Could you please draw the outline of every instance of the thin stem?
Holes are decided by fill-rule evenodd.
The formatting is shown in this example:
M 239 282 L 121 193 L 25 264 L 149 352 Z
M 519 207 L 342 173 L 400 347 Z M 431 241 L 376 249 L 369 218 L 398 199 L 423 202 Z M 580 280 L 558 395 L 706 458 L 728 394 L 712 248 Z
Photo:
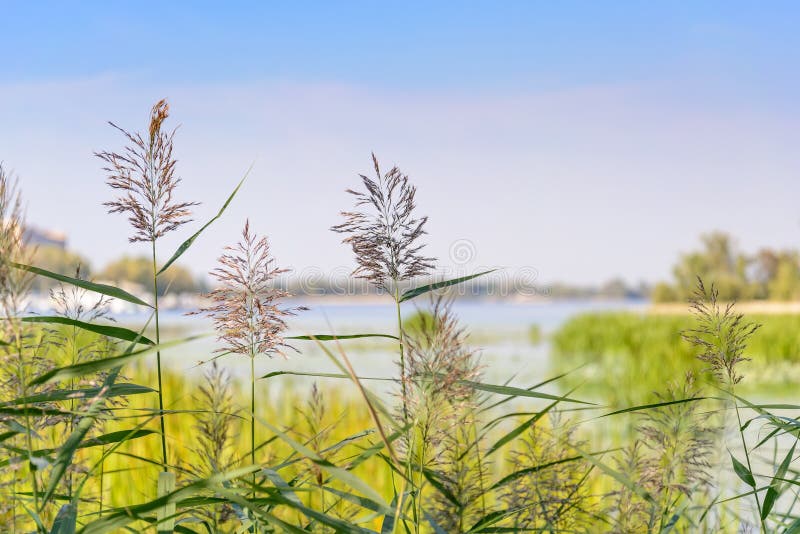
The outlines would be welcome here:
M 256 462 L 255 457 L 255 382 L 254 359 L 252 356 L 250 369 L 251 373 L 251 464 L 255 465 Z M 253 478 L 255 484 L 255 472 Z M 253 497 L 255 497 L 254 493 Z
M 251 353 L 250 363 L 251 393 L 251 464 L 256 466 L 255 453 L 255 433 L 256 429 L 255 422 L 255 370 L 254 368 L 255 354 Z M 256 495 L 256 489 L 257 477 L 256 472 L 253 472 L 253 488 L 252 499 L 255 503 Z M 258 526 L 254 518 L 254 533 L 258 534 Z
M 28 464 L 34 497 L 35 510 L 39 510 L 39 494 L 38 483 L 34 466 L 32 459 L 32 453 L 33 449 L 32 440 L 31 420 L 26 401 L 24 408 L 25 408 L 26 434 L 26 445 L 28 456 Z M 16 342 L 18 366 L 18 372 L 21 379 L 23 398 L 28 398 L 27 383 L 27 378 L 25 375 L 22 357 L 22 352 L 21 331 L 17 328 Z
M 101 449 L 101 454 L 99 479 L 99 498 L 98 517 L 103 517 L 104 492 L 104 487 L 105 469 L 104 471 L 105 446 L 103 445 Z
M 752 469 L 749 454 L 744 435 L 738 403 L 735 395 L 733 386 L 731 383 L 730 391 L 733 401 L 737 417 L 738 429 L 748 469 L 755 481 L 755 476 Z M 765 521 L 762 517 L 762 509 L 757 489 L 757 484 L 754 484 L 753 491 L 757 506 L 757 511 L 760 522 L 760 527 L 762 532 L 768 532 Z
M 408 417 L 406 375 L 404 351 L 403 329 L 400 302 L 399 287 L 396 280 L 394 280 L 394 287 L 395 291 L 394 298 L 396 306 L 396 311 L 398 330 L 398 339 L 400 360 L 401 374 L 402 402 L 403 409 L 404 423 L 408 423 Z
M 160 349 L 156 351 L 157 360 L 158 390 L 160 423 L 161 431 L 162 461 L 162 468 L 165 473 L 167 470 L 167 458 L 166 435 L 164 415 L 163 394 L 163 390 Z M 160 344 L 159 314 L 157 276 L 156 243 L 155 236 L 152 240 L 153 289 L 154 295 L 156 344 Z

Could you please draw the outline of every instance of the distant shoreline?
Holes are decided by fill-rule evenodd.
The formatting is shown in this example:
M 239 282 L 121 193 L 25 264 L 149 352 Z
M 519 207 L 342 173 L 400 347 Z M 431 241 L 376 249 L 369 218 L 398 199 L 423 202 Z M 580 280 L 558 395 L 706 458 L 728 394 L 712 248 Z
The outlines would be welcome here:
M 766 315 L 777 314 L 800 314 L 800 301 L 768 301 L 752 300 L 750 301 L 740 301 L 735 303 L 735 311 L 748 314 L 762 314 Z M 655 315 L 682 315 L 690 313 L 690 308 L 689 303 L 675 302 L 673 303 L 655 303 L 647 308 L 647 313 Z M 721 303 L 723 307 L 727 303 Z

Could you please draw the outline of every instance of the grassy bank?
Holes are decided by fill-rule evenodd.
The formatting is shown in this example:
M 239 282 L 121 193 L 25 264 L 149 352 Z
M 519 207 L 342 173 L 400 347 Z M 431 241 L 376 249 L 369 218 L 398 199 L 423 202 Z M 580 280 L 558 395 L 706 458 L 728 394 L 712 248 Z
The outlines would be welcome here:
M 697 359 L 698 349 L 683 339 L 681 333 L 694 327 L 694 319 L 686 312 L 687 306 L 683 305 L 684 313 L 655 314 L 622 312 L 606 312 L 582 314 L 571 319 L 552 335 L 552 344 L 554 373 L 572 371 L 568 379 L 575 383 L 585 383 L 584 392 L 616 407 L 645 402 L 653 392 L 662 390 L 664 384 L 692 370 L 702 377 L 707 366 Z M 747 355 L 751 360 L 742 365 L 747 388 L 756 392 L 768 392 L 775 397 L 790 391 L 800 378 L 800 315 L 792 314 L 747 315 L 749 320 L 761 325 L 749 341 Z

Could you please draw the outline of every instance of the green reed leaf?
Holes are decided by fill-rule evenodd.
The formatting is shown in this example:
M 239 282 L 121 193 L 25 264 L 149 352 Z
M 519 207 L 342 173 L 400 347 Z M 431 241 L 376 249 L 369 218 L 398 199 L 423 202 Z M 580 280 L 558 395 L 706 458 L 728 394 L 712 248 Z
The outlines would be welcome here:
M 795 441 L 783 460 L 780 465 L 766 493 L 762 506 L 761 519 L 765 520 L 768 516 L 781 492 L 782 485 L 781 481 L 785 476 L 789 468 L 793 458 L 795 449 L 797 442 Z
M 738 477 L 744 482 L 751 487 L 755 489 L 756 485 L 753 475 L 749 469 L 735 458 L 732 453 L 729 452 L 730 457 L 732 462 L 733 468 Z
M 258 470 L 258 466 L 248 466 L 223 473 L 213 475 L 205 479 L 199 480 L 177 489 L 169 494 L 144 503 L 125 506 L 118 509 L 109 510 L 108 514 L 85 525 L 80 534 L 102 534 L 108 532 L 115 532 L 136 520 L 144 520 L 148 514 L 169 503 L 176 503 L 186 498 L 206 492 L 211 489 L 216 493 L 225 495 L 228 500 L 233 500 L 231 494 L 225 491 L 223 484 L 228 481 L 249 475 Z M 217 500 L 209 499 L 209 503 L 217 504 Z
M 73 431 L 59 449 L 54 463 L 50 473 L 50 478 L 42 501 L 44 506 L 52 496 L 72 462 L 75 453 L 94 424 L 97 416 L 104 405 L 104 392 L 100 392 L 95 398 L 83 417 L 77 423 Z M 116 367 L 105 379 L 103 385 L 105 390 L 111 387 L 118 377 L 121 367 Z
M 55 368 L 37 377 L 30 382 L 31 386 L 60 380 L 64 380 L 122 366 L 148 355 L 165 349 L 192 341 L 207 336 L 203 335 L 198 335 L 189 337 L 182 339 L 164 343 L 137 351 L 123 353 L 122 355 L 93 361 L 84 362 L 73 365 Z
M 392 339 L 393 340 L 400 340 L 397 336 L 386 334 L 359 334 L 341 335 L 320 334 L 316 335 L 289 336 L 284 339 L 297 340 L 328 341 L 345 340 L 349 339 L 366 338 L 376 337 Z
M 691 398 L 681 399 L 643 405 L 636 406 L 618 410 L 599 416 L 599 418 L 633 412 L 659 408 L 672 405 L 704 400 L 708 397 L 693 397 Z
M 299 454 L 305 457 L 333 476 L 364 495 L 374 502 L 381 506 L 384 513 L 393 513 L 393 511 L 380 495 L 374 489 L 352 473 L 346 469 L 337 466 L 317 454 L 317 453 L 288 436 L 288 435 L 261 418 L 257 418 L 261 424 L 265 426 Z
M 1 404 L 8 406 L 60 401 L 78 399 L 85 399 L 95 397 L 104 389 L 99 387 L 90 388 L 61 390 L 56 390 L 21 398 L 16 399 Z M 108 398 L 118 396 L 125 396 L 150 393 L 157 391 L 149 387 L 127 383 L 115 384 L 106 390 L 104 395 Z
M 566 396 L 558 396 L 509 386 L 486 384 L 479 382 L 461 380 L 457 382 L 477 390 L 504 395 L 516 397 L 525 397 L 543 399 L 562 402 L 567 402 L 590 405 L 596 405 L 593 403 L 570 398 Z
M 583 458 L 581 455 L 577 455 L 538 465 L 524 468 L 511 473 L 507 475 L 491 486 L 488 490 L 495 490 L 521 477 L 536 473 L 558 465 L 577 461 Z
M 36 267 L 28 265 L 11 262 L 10 264 L 15 268 L 27 271 L 37 275 L 49 278 L 85 289 L 93 292 L 102 294 L 139 305 L 146 306 L 152 308 L 153 306 L 149 304 L 129 293 L 119 288 L 110 285 L 95 283 L 80 279 L 62 275 Z
M 576 446 L 572 445 L 571 447 L 589 462 L 609 476 L 613 478 L 634 493 L 638 495 L 646 501 L 650 503 L 655 503 L 654 498 L 642 487 L 637 484 L 624 474 L 614 469 L 594 456 L 602 454 L 603 453 L 588 453 Z M 611 452 L 617 449 L 612 449 L 602 452 Z
M 273 371 L 259 378 L 262 379 L 266 379 L 278 376 L 286 375 L 289 376 L 306 376 L 322 378 L 334 378 L 352 380 L 349 374 L 336 373 L 307 372 L 293 371 Z M 359 380 L 393 381 L 396 380 L 391 378 L 371 377 L 364 377 L 358 376 Z
M 111 325 L 95 324 L 58 316 L 31 316 L 22 318 L 22 322 L 29 323 L 61 324 L 78 328 L 105 336 L 139 344 L 154 345 L 155 343 L 141 334 L 126 328 Z
M 72 503 L 65 504 L 60 508 L 49 534 L 74 534 L 76 530 L 77 516 L 77 507 Z
M 161 268 L 156 275 L 160 275 L 168 269 L 179 257 L 185 253 L 204 230 L 221 217 L 237 193 L 251 171 L 252 171 L 253 165 L 251 165 L 239 183 L 227 199 L 217 214 L 205 224 L 194 234 L 181 244 L 172 256 Z
M 405 291 L 402 295 L 399 302 L 403 302 L 414 298 L 425 293 L 454 285 L 488 274 L 497 270 L 496 269 L 486 271 L 454 279 L 429 284 Z
M 557 405 L 559 401 L 555 401 L 539 412 L 538 412 L 531 417 L 496 441 L 487 451 L 484 456 L 487 457 L 499 449 L 506 444 L 510 442 L 527 430 Z

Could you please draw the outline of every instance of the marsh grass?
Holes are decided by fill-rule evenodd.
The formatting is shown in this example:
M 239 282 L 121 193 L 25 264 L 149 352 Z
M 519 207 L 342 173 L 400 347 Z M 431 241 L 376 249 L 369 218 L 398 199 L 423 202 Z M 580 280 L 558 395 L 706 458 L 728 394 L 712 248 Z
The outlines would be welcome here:
M 562 363 L 573 368 L 588 352 L 597 361 L 587 367 L 615 385 L 615 396 L 588 401 L 580 395 L 583 369 L 525 387 L 497 384 L 485 381 L 480 354 L 440 293 L 489 272 L 442 280 L 419 280 L 434 271 L 434 261 L 423 254 L 426 217 L 416 213 L 414 185 L 396 166 L 384 174 L 373 155 L 374 178 L 361 176 L 362 191 L 351 191 L 357 205 L 335 229 L 355 253 L 355 273 L 385 292 L 398 320 L 384 332 L 283 334 L 297 309 L 287 308 L 267 242 L 245 225 L 241 243 L 223 254 L 208 305 L 197 311 L 213 317 L 222 352 L 201 356 L 207 371 L 202 380 L 161 368 L 161 352 L 194 338 L 163 340 L 157 299 L 159 279 L 226 210 L 244 181 L 239 182 L 216 216 L 194 231 L 159 269 L 156 242 L 189 222 L 191 203 L 172 199 L 179 181 L 173 151 L 174 133 L 162 130 L 169 108 L 162 100 L 153 107 L 147 134 L 123 133 L 129 145 L 120 152 L 100 152 L 111 187 L 121 195 L 107 205 L 111 212 L 127 214 L 133 230 L 130 242 L 150 242 L 153 267 L 153 304 L 115 287 L 30 266 L 32 252 L 23 241 L 24 218 L 14 180 L 0 167 L 0 300 L 4 315 L 0 332 L 0 492 L 2 531 L 62 534 L 120 532 L 242 533 L 247 532 L 445 533 L 456 532 L 800 532 L 799 474 L 794 457 L 800 422 L 792 416 L 800 406 L 752 403 L 740 394 L 754 370 L 747 365 L 793 359 L 798 341 L 787 328 L 797 318 L 785 318 L 759 329 L 718 299 L 714 287 L 701 284 L 691 304 L 695 318 L 652 319 L 628 315 L 582 317 L 572 321 L 552 338 Z M 287 388 L 291 370 L 255 377 L 254 359 L 295 345 L 302 358 L 303 348 L 314 345 L 340 372 L 299 374 L 316 379 L 310 391 Z M 348 355 L 350 344 L 367 341 L 396 348 L 397 372 L 390 376 L 362 377 Z M 53 295 L 60 314 L 34 317 L 24 307 L 33 275 L 61 283 Z M 141 330 L 119 326 L 103 318 L 107 298 L 123 299 L 152 314 Z M 225 370 L 229 358 L 245 355 L 251 362 L 249 381 L 232 380 Z M 412 321 L 403 322 L 402 307 L 429 299 Z M 395 395 L 387 399 L 373 392 L 375 383 L 393 383 Z M 626 429 L 611 440 L 594 438 L 611 426 Z M 784 336 L 785 344 L 763 341 L 770 327 Z M 156 355 L 157 379 L 153 382 L 147 359 Z M 97 296 L 93 306 L 81 308 L 86 291 Z M 270 393 L 276 381 L 285 382 L 278 395 Z

